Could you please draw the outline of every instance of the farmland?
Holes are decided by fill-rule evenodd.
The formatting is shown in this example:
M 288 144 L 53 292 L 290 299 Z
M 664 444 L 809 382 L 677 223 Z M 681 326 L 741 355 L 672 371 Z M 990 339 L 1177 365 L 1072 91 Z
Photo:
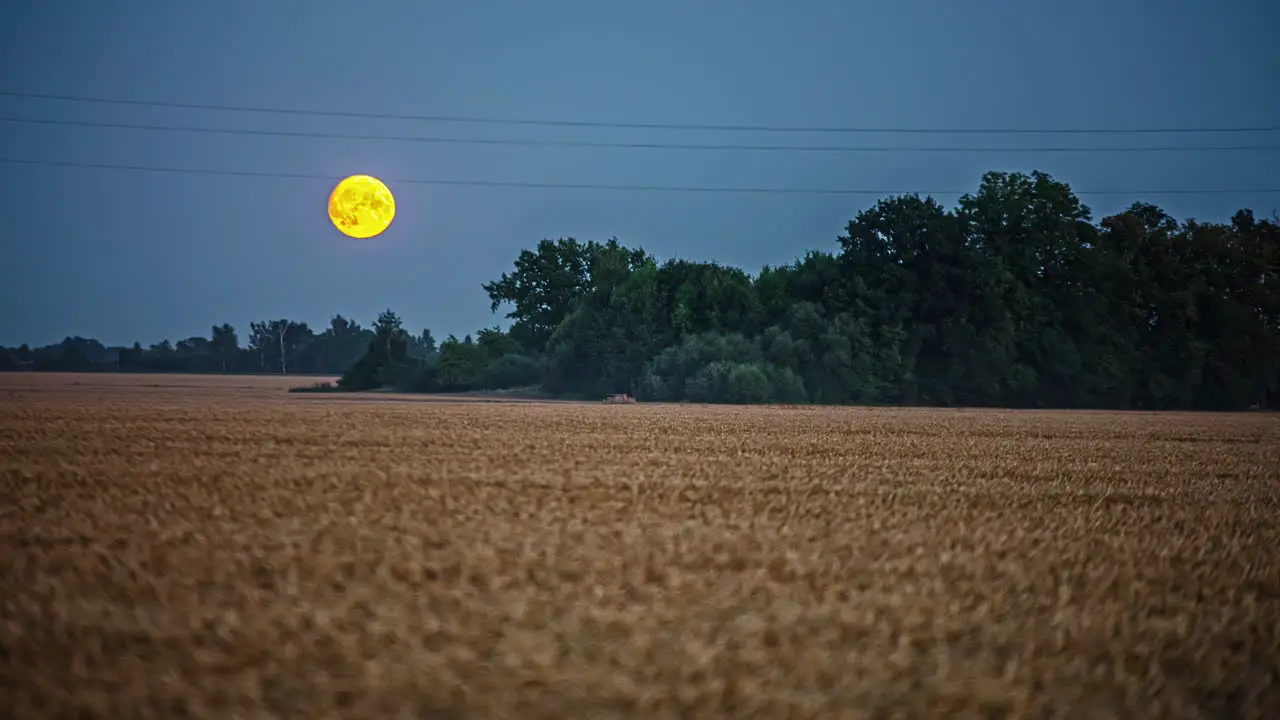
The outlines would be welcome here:
M 315 380 L 233 377 L 0 374 L 0 701 L 18 716 L 177 717 L 840 717 L 1044 716 L 1050 709 L 1071 717 L 1278 717 L 1280 707 L 1280 418 L 1272 414 L 1181 414 L 862 408 L 678 406 L 469 401 L 425 396 L 289 394 L 284 389 Z

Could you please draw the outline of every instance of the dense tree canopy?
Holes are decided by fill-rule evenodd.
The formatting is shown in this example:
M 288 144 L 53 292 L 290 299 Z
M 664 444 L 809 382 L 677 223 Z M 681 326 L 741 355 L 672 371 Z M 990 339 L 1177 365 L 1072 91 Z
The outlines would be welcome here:
M 425 392 L 539 386 L 550 394 L 591 397 L 621 392 L 656 401 L 916 404 L 969 406 L 1239 409 L 1280 403 L 1280 224 L 1242 209 L 1226 224 L 1180 221 L 1144 202 L 1098 222 L 1066 185 L 1046 175 L 991 172 L 951 210 L 928 198 L 902 196 L 883 199 L 848 222 L 836 253 L 812 252 L 788 265 L 764 268 L 755 275 L 715 263 L 676 259 L 662 262 L 613 238 L 607 241 L 545 240 L 519 254 L 512 271 L 483 286 L 495 311 L 505 306 L 511 325 L 437 343 L 428 331 L 411 337 L 389 310 L 368 330 L 338 315 L 319 335 L 303 324 L 281 319 L 251 324 L 247 349 L 239 349 L 234 328 L 215 325 L 211 337 L 110 351 L 93 341 L 70 337 L 57 347 L 0 351 L 0 368 L 314 372 L 345 372 L 341 388 L 355 390 L 386 386 Z

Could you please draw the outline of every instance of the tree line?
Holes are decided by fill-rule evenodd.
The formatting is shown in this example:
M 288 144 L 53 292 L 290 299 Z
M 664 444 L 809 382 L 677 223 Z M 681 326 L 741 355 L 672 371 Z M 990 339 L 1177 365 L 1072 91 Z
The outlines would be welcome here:
M 435 344 L 428 331 L 413 337 L 389 309 L 367 330 L 350 323 L 312 335 L 281 321 L 255 325 L 248 350 L 211 336 L 203 356 L 204 369 L 316 371 L 344 370 L 336 389 L 357 391 L 383 387 L 429 392 L 535 387 L 551 395 L 590 398 L 625 392 L 642 401 L 859 404 L 1145 409 L 1216 409 L 1275 408 L 1280 400 L 1280 223 L 1241 209 L 1226 223 L 1178 221 L 1153 204 L 1139 203 L 1097 222 L 1067 185 L 1045 174 L 991 172 L 951 210 L 930 199 L 908 194 L 881 200 L 848 222 L 835 253 L 815 250 L 787 265 L 765 267 L 755 275 L 718 263 L 676 259 L 660 263 L 643 250 L 608 241 L 545 240 L 519 254 L 511 271 L 483 286 L 495 312 L 504 307 L 512 324 Z M 182 353 L 153 347 L 140 353 L 155 360 Z
M 372 330 L 340 315 L 334 315 L 324 331 L 316 332 L 307 323 L 283 319 L 250 323 L 247 345 L 242 347 L 236 329 L 230 324 L 213 325 L 209 337 L 193 336 L 173 343 L 166 339 L 145 347 L 136 342 L 131 346 L 107 346 L 93 338 L 68 337 L 59 343 L 34 348 L 24 345 L 14 348 L 0 348 L 0 370 L 79 372 L 102 371 L 113 372 L 243 373 L 264 374 L 340 374 L 363 356 L 373 335 Z M 407 340 L 407 347 L 413 357 L 423 357 L 436 348 L 429 329 Z

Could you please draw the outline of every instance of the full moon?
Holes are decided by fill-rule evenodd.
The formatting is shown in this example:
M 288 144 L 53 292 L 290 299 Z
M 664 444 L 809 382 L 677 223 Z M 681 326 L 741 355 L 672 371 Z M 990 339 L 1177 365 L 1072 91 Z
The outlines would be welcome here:
M 354 175 L 344 179 L 336 185 L 329 198 L 328 207 L 329 217 L 337 229 L 348 236 L 361 239 L 373 237 L 383 232 L 391 223 L 395 215 L 395 199 L 387 186 L 376 178 L 366 175 Z

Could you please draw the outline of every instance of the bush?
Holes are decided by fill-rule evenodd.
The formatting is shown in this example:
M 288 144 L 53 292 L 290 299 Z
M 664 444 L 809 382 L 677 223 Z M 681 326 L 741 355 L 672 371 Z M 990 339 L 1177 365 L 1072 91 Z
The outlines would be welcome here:
M 771 390 L 771 401 L 792 404 L 806 403 L 808 399 L 807 392 L 802 378 L 791 369 L 766 363 L 763 366 L 769 379 Z
M 768 402 L 772 399 L 773 391 L 769 376 L 760 363 L 735 364 L 730 368 L 725 381 L 725 401 L 738 404 L 755 404 Z
M 474 382 L 475 387 L 486 390 L 496 390 L 535 385 L 541 382 L 544 371 L 542 363 L 531 357 L 519 354 L 509 354 L 501 357 L 487 365 L 478 373 Z
M 365 354 L 338 379 L 337 388 L 343 391 L 354 392 L 373 390 L 390 387 L 399 390 L 404 390 L 411 384 L 416 373 L 422 364 L 412 361 L 406 361 L 389 366 L 381 365 L 373 355 Z
M 723 377 L 731 364 L 753 362 L 759 359 L 760 354 L 755 342 L 741 335 L 710 332 L 705 334 L 686 336 L 679 345 L 672 346 L 655 355 L 646 365 L 633 389 L 638 399 L 645 400 L 673 401 L 687 398 L 699 402 L 720 402 L 716 400 L 700 400 L 710 392 L 723 394 Z M 690 389 L 687 383 L 694 383 L 697 387 Z
M 337 384 L 339 389 L 350 392 L 355 392 L 376 389 L 380 386 L 379 369 L 368 354 L 358 360 L 342 375 Z
M 405 383 L 405 392 L 420 392 L 425 393 L 436 392 L 440 391 L 438 364 L 435 360 L 436 356 L 432 356 L 418 364 L 409 375 Z
M 441 344 L 436 361 L 436 392 L 466 392 L 472 390 L 477 376 L 484 367 L 486 360 L 484 350 L 473 342 L 459 341 L 451 336 Z
M 695 402 L 710 403 L 754 404 L 771 402 L 802 403 L 807 400 L 803 382 L 793 371 L 762 362 L 745 362 L 715 361 L 704 366 L 684 382 L 685 399 Z
M 644 401 L 669 402 L 681 399 L 673 392 L 665 381 L 651 369 L 645 369 L 633 385 L 632 395 L 639 400 Z
M 685 398 L 693 402 L 706 403 L 714 403 L 723 402 L 727 392 L 727 379 L 734 364 L 727 361 L 715 361 L 704 366 L 685 381 L 684 386 Z
M 344 390 L 331 382 L 324 381 L 305 386 L 296 387 L 289 389 L 289 393 L 323 393 L 340 392 Z

